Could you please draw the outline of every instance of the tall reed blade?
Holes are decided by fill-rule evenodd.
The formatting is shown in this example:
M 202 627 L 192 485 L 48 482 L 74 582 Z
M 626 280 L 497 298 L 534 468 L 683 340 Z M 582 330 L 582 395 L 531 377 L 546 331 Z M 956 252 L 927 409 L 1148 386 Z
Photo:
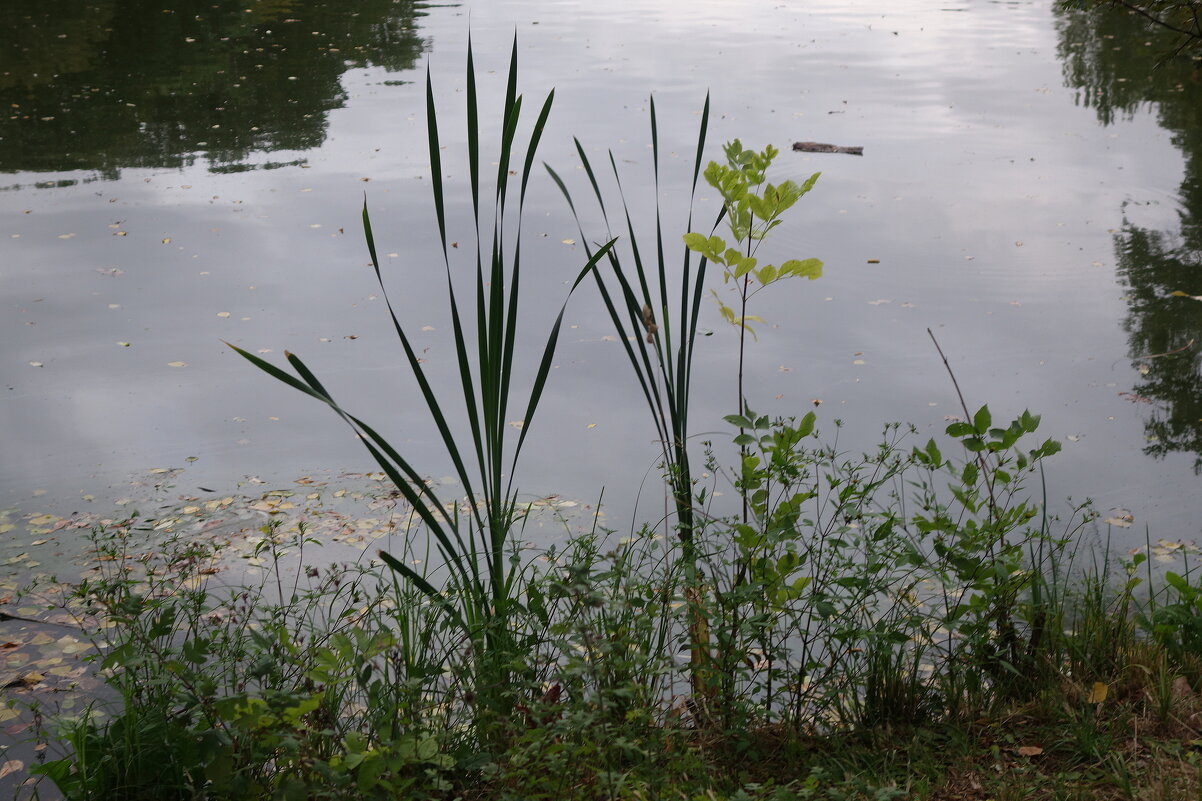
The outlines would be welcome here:
M 588 252 L 542 342 L 531 385 L 520 396 L 512 378 L 517 371 L 517 332 L 521 314 L 521 221 L 531 169 L 553 102 L 553 92 L 542 102 L 522 154 L 518 138 L 524 104 L 518 90 L 517 37 L 512 48 L 499 131 L 498 171 L 491 209 L 482 203 L 479 99 L 474 58 L 469 41 L 467 64 L 467 154 L 476 240 L 474 250 L 474 314 L 463 307 L 456 288 L 462 279 L 452 267 L 452 256 L 465 252 L 448 245 L 448 188 L 444 181 L 437 106 L 431 73 L 427 69 L 427 129 L 433 194 L 458 374 L 458 390 L 449 394 L 457 402 L 462 398 L 467 438 L 451 424 L 455 406 L 433 384 L 402 321 L 406 315 L 391 299 L 377 253 L 376 239 L 366 201 L 363 208 L 364 233 L 372 265 L 409 373 L 414 381 L 467 498 L 448 501 L 429 486 L 414 466 L 378 431 L 345 410 L 297 355 L 286 354 L 292 373 L 238 347 L 229 346 L 268 375 L 329 405 L 358 435 L 367 450 L 427 528 L 446 572 L 446 584 L 440 587 L 393 554 L 381 552 L 381 559 L 404 583 L 429 597 L 449 625 L 467 637 L 481 678 L 477 688 L 493 687 L 495 698 L 479 704 L 499 714 L 516 659 L 514 572 L 518 568 L 507 556 L 520 514 L 514 480 L 520 455 L 544 393 L 559 338 L 568 299 L 602 259 L 612 255 L 612 240 Z M 513 404 L 524 410 L 523 424 L 514 441 L 508 441 L 507 417 Z M 509 193 L 509 166 L 516 158 L 522 165 L 519 193 Z

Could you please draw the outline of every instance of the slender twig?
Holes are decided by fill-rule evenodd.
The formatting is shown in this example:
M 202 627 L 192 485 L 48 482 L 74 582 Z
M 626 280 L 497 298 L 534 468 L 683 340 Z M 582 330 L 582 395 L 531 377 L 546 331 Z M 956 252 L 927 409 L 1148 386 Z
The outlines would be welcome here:
M 955 389 L 962 409 L 965 415 L 965 421 L 972 425 L 973 417 L 968 408 L 963 394 L 948 360 L 931 329 L 927 327 L 927 331 L 943 362 Z M 984 450 L 977 452 L 977 457 L 989 496 L 991 517 L 996 513 L 997 505 L 989 472 Z

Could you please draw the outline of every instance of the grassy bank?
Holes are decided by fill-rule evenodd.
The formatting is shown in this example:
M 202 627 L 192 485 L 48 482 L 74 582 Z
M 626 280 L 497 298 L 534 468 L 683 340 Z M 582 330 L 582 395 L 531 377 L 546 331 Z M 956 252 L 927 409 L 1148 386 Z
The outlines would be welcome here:
M 132 518 L 94 531 L 95 571 L 66 590 L 61 606 L 93 640 L 92 667 L 109 689 L 68 713 L 54 713 L 54 698 L 41 694 L 42 782 L 21 787 L 20 797 L 101 799 L 282 798 L 580 799 L 1189 798 L 1198 797 L 1202 612 L 1189 549 L 1165 542 L 1106 563 L 1091 549 L 1029 531 L 1024 560 L 1046 548 L 1039 570 L 1005 571 L 1004 589 L 968 590 L 949 561 L 910 547 L 926 540 L 907 524 L 884 533 L 878 523 L 927 465 L 893 439 L 869 458 L 844 459 L 822 447 L 807 452 L 804 485 L 817 492 L 801 509 L 797 528 L 815 534 L 760 554 L 768 563 L 797 562 L 788 583 L 770 586 L 763 577 L 736 582 L 739 550 L 717 520 L 698 541 L 706 555 L 705 611 L 713 661 L 706 665 L 709 698 L 691 689 L 689 587 L 674 542 L 655 529 L 622 536 L 575 528 L 558 548 L 514 547 L 519 607 L 511 616 L 503 686 L 481 686 L 481 656 L 444 608 L 379 562 L 325 564 L 304 523 L 277 518 L 231 557 L 223 544 L 155 532 L 156 521 Z M 416 539 L 400 557 L 418 569 L 431 553 Z M 887 480 L 848 503 L 847 486 L 864 486 L 866 474 Z M 261 574 L 234 581 L 250 561 Z M 433 582 L 440 568 L 421 568 Z

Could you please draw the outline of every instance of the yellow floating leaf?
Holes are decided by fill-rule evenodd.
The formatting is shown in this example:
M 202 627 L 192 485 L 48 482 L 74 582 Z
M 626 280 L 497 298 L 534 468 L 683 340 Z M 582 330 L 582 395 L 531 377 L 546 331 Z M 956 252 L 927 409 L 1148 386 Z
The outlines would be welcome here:
M 567 238 L 569 239 L 565 239 L 561 240 L 563 244 L 568 245 L 572 245 L 576 244 L 574 239 Z
M 222 311 L 224 312 L 218 312 L 216 316 L 220 318 L 227 318 L 231 316 L 231 313 L 227 311 Z
M 89 649 L 90 645 L 67 635 L 57 641 L 58 648 L 61 653 L 68 655 L 81 652 Z
M 174 367 L 178 368 L 187 366 L 187 363 L 183 361 L 174 361 L 168 363 L 168 366 Z
M 1092 687 L 1088 696 L 1087 702 L 1091 704 L 1101 704 L 1106 700 L 1108 693 L 1108 684 L 1101 682 L 1095 682 Z

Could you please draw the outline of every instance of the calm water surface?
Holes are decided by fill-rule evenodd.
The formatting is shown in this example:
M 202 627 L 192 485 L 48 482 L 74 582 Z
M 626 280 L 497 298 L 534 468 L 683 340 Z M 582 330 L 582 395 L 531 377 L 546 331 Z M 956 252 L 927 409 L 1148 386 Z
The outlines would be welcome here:
M 1201 533 L 1198 467 L 1202 452 L 1202 300 L 1202 113 L 1202 71 L 1190 60 L 1162 60 L 1171 44 L 1127 16 L 1097 18 L 1055 13 L 1048 2 L 821 0 L 806 3 L 497 1 L 442 5 L 407 2 L 9 2 L 0 11 L 0 506 L 18 538 L 30 516 L 98 510 L 126 493 L 132 477 L 154 468 L 186 468 L 174 478 L 180 493 L 231 492 L 253 477 L 278 487 L 320 470 L 371 470 L 367 455 L 327 409 L 258 373 L 221 343 L 225 340 L 280 361 L 286 348 L 300 354 L 347 406 L 385 431 L 432 477 L 450 471 L 401 365 L 357 221 L 366 192 L 395 304 L 421 344 L 436 381 L 453 375 L 425 161 L 423 71 L 428 63 L 442 104 L 447 180 L 466 199 L 462 146 L 463 61 L 470 26 L 491 117 L 515 29 L 527 97 L 556 88 L 556 103 L 541 155 L 584 192 L 571 136 L 599 157 L 612 147 L 634 203 L 645 209 L 649 188 L 647 96 L 655 94 L 665 152 L 664 203 L 672 239 L 683 232 L 689 159 L 706 90 L 712 93 L 711 157 L 728 138 L 781 147 L 775 178 L 824 175 L 768 245 L 770 258 L 822 257 L 826 276 L 757 297 L 755 311 L 768 322 L 750 352 L 749 401 L 766 414 L 798 414 L 819 405 L 820 421 L 845 420 L 842 445 L 868 447 L 886 420 L 914 421 L 925 440 L 961 410 L 926 330 L 935 331 L 972 406 L 988 402 L 999 417 L 1031 408 L 1065 447 L 1047 476 L 1052 499 L 1093 497 L 1101 511 L 1128 509 L 1136 522 L 1122 537 L 1196 538 Z M 565 341 L 518 481 L 527 492 L 594 500 L 603 486 L 614 524 L 658 516 L 663 502 L 634 503 L 640 485 L 655 488 L 654 434 L 598 297 L 589 289 L 571 300 Z M 526 227 L 531 329 L 547 324 L 584 257 L 561 196 L 541 171 L 531 183 Z M 735 335 L 712 309 L 713 336 L 700 341 L 694 419 L 698 433 L 721 432 L 734 404 Z M 796 139 L 864 146 L 864 157 L 788 152 Z M 464 205 L 453 209 L 451 239 L 469 239 Z

